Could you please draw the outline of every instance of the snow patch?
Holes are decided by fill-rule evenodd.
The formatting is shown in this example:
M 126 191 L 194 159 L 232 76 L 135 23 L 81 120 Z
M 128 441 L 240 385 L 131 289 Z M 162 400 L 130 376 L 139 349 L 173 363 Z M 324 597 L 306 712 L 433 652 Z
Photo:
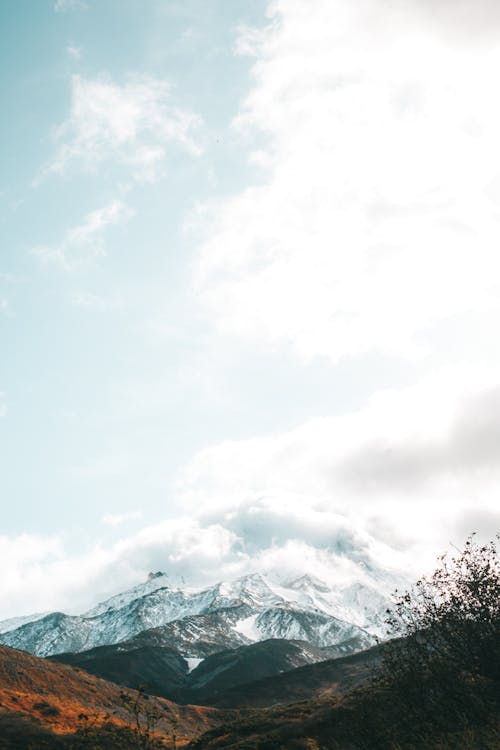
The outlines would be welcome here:
M 189 657 L 184 657 L 188 665 L 188 672 L 191 673 L 195 668 L 199 666 L 199 664 L 205 659 L 201 658 Z
M 261 634 L 258 629 L 256 625 L 258 614 L 254 614 L 237 622 L 233 629 L 247 638 L 252 641 L 257 641 L 261 639 Z

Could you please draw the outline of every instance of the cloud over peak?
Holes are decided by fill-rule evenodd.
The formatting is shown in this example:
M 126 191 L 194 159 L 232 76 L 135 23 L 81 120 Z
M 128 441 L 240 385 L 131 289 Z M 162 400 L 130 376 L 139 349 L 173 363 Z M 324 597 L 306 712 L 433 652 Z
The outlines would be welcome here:
M 433 561 L 436 552 L 451 540 L 460 544 L 465 514 L 474 530 L 474 512 L 483 517 L 495 515 L 500 464 L 498 449 L 500 414 L 498 373 L 450 368 L 427 377 L 414 386 L 381 392 L 372 397 L 365 407 L 352 413 L 313 419 L 293 429 L 261 438 L 224 442 L 199 452 L 179 475 L 177 489 L 185 508 L 212 507 L 211 520 L 219 519 L 237 533 L 240 528 L 257 548 L 259 536 L 264 545 L 296 538 L 321 549 L 333 536 L 331 530 L 341 516 L 358 529 L 393 548 L 419 549 L 419 565 Z
M 82 608 L 144 579 L 150 570 L 164 570 L 174 578 L 201 585 L 234 578 L 250 572 L 276 571 L 293 576 L 306 571 L 331 584 L 367 582 L 370 576 L 391 588 L 398 577 L 412 578 L 433 567 L 436 556 L 452 543 L 460 545 L 471 531 L 478 531 L 482 539 L 492 537 L 498 524 L 497 489 L 500 470 L 498 451 L 500 404 L 497 374 L 450 370 L 428 377 L 415 386 L 382 392 L 356 413 L 312 419 L 294 429 L 252 439 L 225 441 L 200 451 L 179 473 L 174 489 L 179 515 L 136 530 L 122 530 L 120 539 L 103 547 L 100 543 L 76 557 L 66 550 L 62 539 L 24 536 L 18 540 L 0 539 L 5 548 L 6 574 L 2 587 L 5 615 L 26 613 L 23 602 L 30 601 L 30 609 Z M 103 522 L 119 531 L 125 521 L 139 522 L 138 513 L 106 514 Z

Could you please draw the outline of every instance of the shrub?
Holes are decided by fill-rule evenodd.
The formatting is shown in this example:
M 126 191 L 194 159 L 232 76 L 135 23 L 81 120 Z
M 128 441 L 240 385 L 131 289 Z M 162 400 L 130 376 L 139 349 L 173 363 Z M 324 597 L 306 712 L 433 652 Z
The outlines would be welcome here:
M 388 691 L 394 704 L 404 711 L 409 721 L 433 725 L 439 729 L 451 730 L 484 722 L 493 716 L 498 705 L 498 691 L 500 679 L 500 562 L 498 558 L 498 541 L 479 546 L 471 535 L 461 551 L 440 557 L 438 567 L 430 578 L 422 577 L 412 589 L 397 596 L 394 610 L 388 613 L 388 626 L 394 638 L 384 648 L 381 670 L 375 681 L 377 686 Z

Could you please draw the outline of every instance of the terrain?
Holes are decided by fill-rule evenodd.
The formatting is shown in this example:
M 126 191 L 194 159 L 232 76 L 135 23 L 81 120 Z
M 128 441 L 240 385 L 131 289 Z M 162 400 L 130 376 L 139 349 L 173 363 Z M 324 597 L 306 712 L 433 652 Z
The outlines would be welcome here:
M 125 691 L 117 685 L 66 665 L 57 664 L 10 648 L 0 647 L 0 740 L 6 732 L 5 728 L 15 715 L 18 726 L 30 726 L 42 734 L 71 735 L 90 722 L 94 728 L 110 723 L 119 728 L 133 727 L 135 719 L 127 705 L 127 696 L 134 700 L 136 693 Z M 170 736 L 174 726 L 179 742 L 185 744 L 189 739 L 214 726 L 217 722 L 232 717 L 231 713 L 222 713 L 210 708 L 177 705 L 163 698 L 148 698 L 148 710 L 158 715 L 158 731 Z
M 288 702 L 328 690 L 326 684 L 330 679 L 340 691 L 363 680 L 362 658 L 352 667 L 347 664 L 332 669 L 335 657 L 349 657 L 373 645 L 382 629 L 383 613 L 387 603 L 387 580 L 368 579 L 332 588 L 310 575 L 288 580 L 257 574 L 199 589 L 174 586 L 163 573 L 151 574 L 146 582 L 106 600 L 79 616 L 58 612 L 12 619 L 0 623 L 0 642 L 4 644 L 1 676 L 1 735 L 49 732 L 48 743 L 83 732 L 81 716 L 92 716 L 92 731 L 103 733 L 109 720 L 127 732 L 127 713 L 123 705 L 123 692 L 144 686 L 161 715 L 159 729 L 165 733 L 174 722 L 183 742 L 235 717 L 231 709 L 245 705 L 258 707 Z M 300 668 L 317 666 L 328 663 L 327 671 L 311 672 L 287 681 Z M 134 747 L 133 738 L 123 736 L 117 746 Z M 114 747 L 115 738 L 109 734 L 102 747 Z M 211 708 L 193 708 L 193 704 L 207 706 Z M 33 746 L 43 746 L 39 737 Z
M 494 545 L 478 547 L 469 541 L 457 559 L 440 558 L 441 566 L 430 580 L 422 578 L 411 591 L 400 594 L 386 620 L 394 638 L 360 651 L 358 635 L 326 646 L 295 639 L 255 637 L 253 641 L 225 648 L 217 626 L 221 618 L 232 626 L 224 632 L 241 632 L 241 622 L 253 617 L 246 633 L 253 633 L 259 615 L 272 609 L 282 610 L 285 623 L 290 610 L 298 612 L 298 601 L 278 603 L 259 585 L 250 602 L 242 584 L 236 600 L 211 612 L 190 614 L 113 644 L 68 654 L 57 654 L 45 659 L 7 648 L 0 649 L 0 750 L 155 750 L 184 747 L 188 750 L 416 750 L 496 750 L 500 745 L 500 668 L 499 613 L 500 573 Z M 191 643 L 204 655 L 194 656 L 171 646 L 174 629 L 187 634 L 200 617 L 207 626 L 207 638 Z M 141 688 L 133 690 L 129 683 L 144 678 L 167 697 L 151 697 Z M 302 599 L 301 610 L 312 624 L 318 611 Z M 131 604 L 128 594 L 115 603 L 118 612 Z M 114 683 L 89 673 L 93 670 L 112 677 Z M 113 604 L 97 614 L 116 613 Z M 20 627 L 29 628 L 41 620 L 33 620 Z M 256 604 L 259 593 L 267 599 Z M 251 616 L 246 608 L 259 608 Z
M 267 709 L 241 716 L 236 720 L 222 725 L 193 740 L 188 746 L 188 750 L 470 750 L 497 750 L 500 746 L 500 723 L 494 710 L 484 721 L 465 727 L 461 726 L 451 729 L 433 721 L 427 726 L 423 716 L 418 723 L 401 713 L 401 704 L 397 701 L 391 703 L 391 697 L 370 689 L 366 689 L 344 698 L 323 698 Z
M 87 652 L 57 655 L 50 659 L 82 668 L 94 674 L 130 687 L 145 685 L 152 694 L 166 697 L 181 703 L 191 703 L 230 707 L 245 706 L 261 707 L 304 699 L 326 691 L 340 694 L 366 680 L 379 658 L 379 647 L 341 658 L 330 659 L 329 649 L 318 649 L 304 642 L 271 639 L 246 646 L 221 651 L 206 658 L 190 671 L 183 670 L 183 661 L 174 650 L 144 646 L 132 649 L 130 643 L 98 648 Z

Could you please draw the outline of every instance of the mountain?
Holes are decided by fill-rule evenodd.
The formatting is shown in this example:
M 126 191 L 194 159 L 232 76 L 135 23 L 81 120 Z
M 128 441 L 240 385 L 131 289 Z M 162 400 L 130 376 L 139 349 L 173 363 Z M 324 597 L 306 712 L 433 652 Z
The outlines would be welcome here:
M 36 725 L 61 735 L 72 733 L 81 728 L 86 716 L 95 727 L 110 722 L 119 727 L 133 727 L 135 718 L 123 699 L 123 689 L 116 685 L 66 665 L 58 664 L 12 649 L 0 647 L 0 747 L 5 733 L 2 727 L 12 721 L 14 714 L 20 728 L 27 717 L 36 720 Z M 218 712 L 214 709 L 189 706 L 179 706 L 165 699 L 149 698 L 148 704 L 158 715 L 158 729 L 165 733 L 170 733 L 175 722 L 178 737 L 184 741 L 232 716 L 231 712 Z M 32 747 L 44 747 L 42 743 L 33 743 Z M 12 747 L 22 746 L 20 742 Z
M 205 588 L 174 587 L 163 573 L 151 574 L 147 582 L 106 600 L 80 616 L 73 616 L 58 612 L 42 616 L 0 634 L 0 643 L 41 656 L 67 652 L 77 652 L 129 640 L 140 633 L 156 630 L 154 637 L 160 639 L 161 645 L 176 648 L 188 658 L 202 658 L 221 649 L 233 648 L 272 638 L 304 641 L 316 647 L 327 647 L 350 641 L 363 648 L 373 643 L 382 632 L 383 614 L 389 603 L 383 586 L 376 581 L 331 587 L 309 575 L 287 581 L 271 575 L 253 574 Z

